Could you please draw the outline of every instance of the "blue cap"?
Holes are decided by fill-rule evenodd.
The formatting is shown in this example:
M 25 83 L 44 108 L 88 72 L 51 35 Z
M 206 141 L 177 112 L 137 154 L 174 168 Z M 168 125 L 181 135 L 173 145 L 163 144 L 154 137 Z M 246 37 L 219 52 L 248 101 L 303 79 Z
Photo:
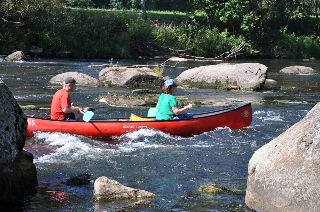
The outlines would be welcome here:
M 166 80 L 164 83 L 166 89 L 168 89 L 168 87 L 172 85 L 173 86 L 178 86 L 176 82 L 172 79 L 168 79 L 170 80 Z

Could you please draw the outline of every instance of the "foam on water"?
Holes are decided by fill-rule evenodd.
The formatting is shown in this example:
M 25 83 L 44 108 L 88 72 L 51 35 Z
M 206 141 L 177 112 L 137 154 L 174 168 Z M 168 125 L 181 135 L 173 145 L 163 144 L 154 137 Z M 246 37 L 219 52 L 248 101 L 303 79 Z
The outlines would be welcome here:
M 34 163 L 67 163 L 73 160 L 77 160 L 80 158 L 84 157 L 88 158 L 92 158 L 96 155 L 106 150 L 98 146 L 96 146 L 82 140 L 81 137 L 68 134 L 60 133 L 52 133 L 38 132 L 34 137 L 36 142 L 39 142 L 53 147 L 52 152 L 46 155 L 40 156 L 35 158 Z
M 140 129 L 140 130 L 121 136 L 113 138 L 113 142 L 119 140 L 118 145 L 114 145 L 97 141 L 81 136 L 55 132 L 54 133 L 40 132 L 36 133 L 34 137 L 35 143 L 53 147 L 51 153 L 44 155 L 36 156 L 34 161 L 36 164 L 53 163 L 68 163 L 72 161 L 94 159 L 100 159 L 125 153 L 131 153 L 140 150 L 154 148 L 152 149 L 167 148 L 175 145 L 162 141 L 170 140 L 170 141 L 178 139 L 180 137 L 174 137 L 159 131 L 150 129 Z
M 253 114 L 254 117 L 263 121 L 284 121 L 280 114 L 273 111 L 268 111 L 258 110 L 260 111 L 255 111 Z

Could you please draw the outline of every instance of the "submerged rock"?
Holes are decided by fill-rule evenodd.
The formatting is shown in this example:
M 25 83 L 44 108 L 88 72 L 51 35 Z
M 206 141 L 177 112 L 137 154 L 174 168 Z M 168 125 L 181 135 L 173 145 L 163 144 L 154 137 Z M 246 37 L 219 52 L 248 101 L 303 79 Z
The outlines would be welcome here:
M 235 191 L 233 191 L 224 186 L 222 186 L 212 182 L 213 183 L 206 184 L 208 185 L 200 186 L 198 189 L 199 191 L 209 193 L 213 195 L 221 193 L 235 193 Z
M 267 68 L 265 65 L 257 63 L 243 63 L 241 64 L 220 64 L 216 65 L 202 66 L 186 70 L 177 77 L 176 80 L 179 85 L 186 85 L 190 87 L 209 87 L 221 89 L 230 89 L 253 90 L 257 90 L 261 89 L 266 79 L 267 72 Z
M 280 70 L 281 73 L 288 74 L 312 74 L 317 72 L 313 69 L 309 67 L 303 66 L 288 66 L 290 67 L 286 67 Z
M 0 186 L 1 190 L 0 195 L 0 203 L 14 200 L 34 190 L 37 185 L 36 167 L 33 163 L 33 155 L 23 150 L 25 144 L 27 127 L 27 121 L 26 117 L 17 103 L 7 86 L 0 80 Z
M 155 94 L 134 95 L 114 94 L 112 94 L 108 93 L 108 94 L 104 96 L 101 96 L 97 99 L 101 102 L 104 102 L 110 105 L 117 106 L 125 106 L 129 107 L 142 106 L 156 106 L 158 99 L 159 95 Z
M 246 205 L 250 208 L 257 211 L 319 211 L 320 205 L 319 199 L 320 197 L 320 171 L 319 167 L 320 161 L 320 102 L 306 115 L 306 117 L 273 140 L 256 151 L 249 162 L 247 187 L 245 201 Z
M 89 174 L 81 174 L 79 175 L 78 175 L 74 177 L 72 177 L 66 181 L 66 185 L 70 186 L 74 186 L 83 185 L 89 184 L 91 183 L 90 176 Z

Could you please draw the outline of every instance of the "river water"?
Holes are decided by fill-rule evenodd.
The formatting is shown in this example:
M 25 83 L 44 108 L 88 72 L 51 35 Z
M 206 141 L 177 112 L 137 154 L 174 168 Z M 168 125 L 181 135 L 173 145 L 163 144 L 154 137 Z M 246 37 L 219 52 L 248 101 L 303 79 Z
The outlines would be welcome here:
M 65 185 L 66 180 L 77 175 L 87 173 L 93 181 L 101 176 L 106 176 L 127 186 L 149 191 L 157 195 L 148 206 L 132 209 L 122 209 L 129 211 L 249 211 L 244 204 L 246 187 L 248 162 L 255 151 L 279 135 L 304 117 L 307 113 L 320 100 L 320 75 L 284 75 L 279 73 L 280 69 L 292 65 L 302 65 L 310 67 L 320 72 L 320 61 L 287 60 L 263 60 L 247 60 L 229 61 L 233 63 L 240 62 L 257 62 L 268 66 L 268 78 L 276 80 L 278 84 L 276 89 L 253 92 L 220 91 L 211 89 L 178 89 L 177 94 L 191 100 L 195 99 L 244 103 L 252 101 L 253 111 L 253 121 L 249 127 L 239 130 L 224 128 L 190 137 L 173 136 L 154 130 L 144 129 L 108 140 L 97 140 L 73 135 L 58 133 L 38 133 L 26 141 L 25 149 L 34 154 L 34 162 L 37 168 L 39 187 L 36 193 L 12 204 L 5 205 L 4 209 L 12 211 L 116 211 L 117 202 L 102 204 L 93 201 L 93 185 L 71 186 Z M 109 63 L 108 59 L 91 61 L 77 60 L 40 59 L 21 63 L 0 62 L 0 78 L 9 88 L 20 105 L 37 105 L 40 110 L 24 110 L 26 114 L 43 116 L 48 115 L 52 96 L 58 88 L 47 86 L 50 78 L 60 73 L 71 71 L 81 72 L 97 78 L 102 68 L 89 68 L 87 65 Z M 110 93 L 130 93 L 132 89 L 125 88 L 85 87 L 78 86 L 76 92 L 72 93 L 71 99 L 77 105 L 95 107 L 95 117 L 128 117 L 132 112 L 142 116 L 147 115 L 147 108 L 130 108 L 110 106 L 95 100 L 98 96 Z M 233 194 L 225 194 L 211 195 L 199 192 L 197 188 L 212 182 L 216 183 L 238 191 Z M 176 77 L 186 69 L 165 68 L 163 76 Z M 113 60 L 119 64 L 153 64 L 158 61 L 147 61 Z M 193 67 L 203 65 L 215 64 L 219 62 L 183 62 L 178 66 Z M 194 113 L 218 109 L 215 105 L 193 108 L 190 112 Z

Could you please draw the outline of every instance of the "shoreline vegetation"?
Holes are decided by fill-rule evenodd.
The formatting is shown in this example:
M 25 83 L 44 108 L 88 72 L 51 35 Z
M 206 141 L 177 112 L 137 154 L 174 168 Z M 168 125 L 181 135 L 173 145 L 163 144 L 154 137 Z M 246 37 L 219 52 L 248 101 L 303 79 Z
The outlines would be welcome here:
M 258 18 L 251 14 L 246 14 L 248 23 L 244 22 L 244 18 L 225 23 L 215 22 L 203 11 L 199 10 L 195 12 L 147 11 L 147 20 L 143 19 L 141 10 L 82 8 L 68 7 L 58 0 L 45 0 L 38 4 L 20 0 L 25 4 L 2 3 L 0 11 L 2 15 L 0 22 L 0 55 L 9 54 L 16 50 L 20 50 L 32 56 L 47 57 L 89 58 L 146 59 L 153 58 L 160 55 L 167 55 L 191 58 L 227 59 L 244 57 L 249 58 L 257 57 L 262 58 L 301 58 L 306 59 L 320 56 L 320 37 L 317 30 L 313 30 L 309 26 L 316 26 L 317 18 L 310 16 L 295 19 L 289 23 L 278 26 L 258 28 Z M 29 50 L 35 47 L 43 49 L 39 54 Z M 274 22 L 278 20 L 270 20 L 269 25 Z

